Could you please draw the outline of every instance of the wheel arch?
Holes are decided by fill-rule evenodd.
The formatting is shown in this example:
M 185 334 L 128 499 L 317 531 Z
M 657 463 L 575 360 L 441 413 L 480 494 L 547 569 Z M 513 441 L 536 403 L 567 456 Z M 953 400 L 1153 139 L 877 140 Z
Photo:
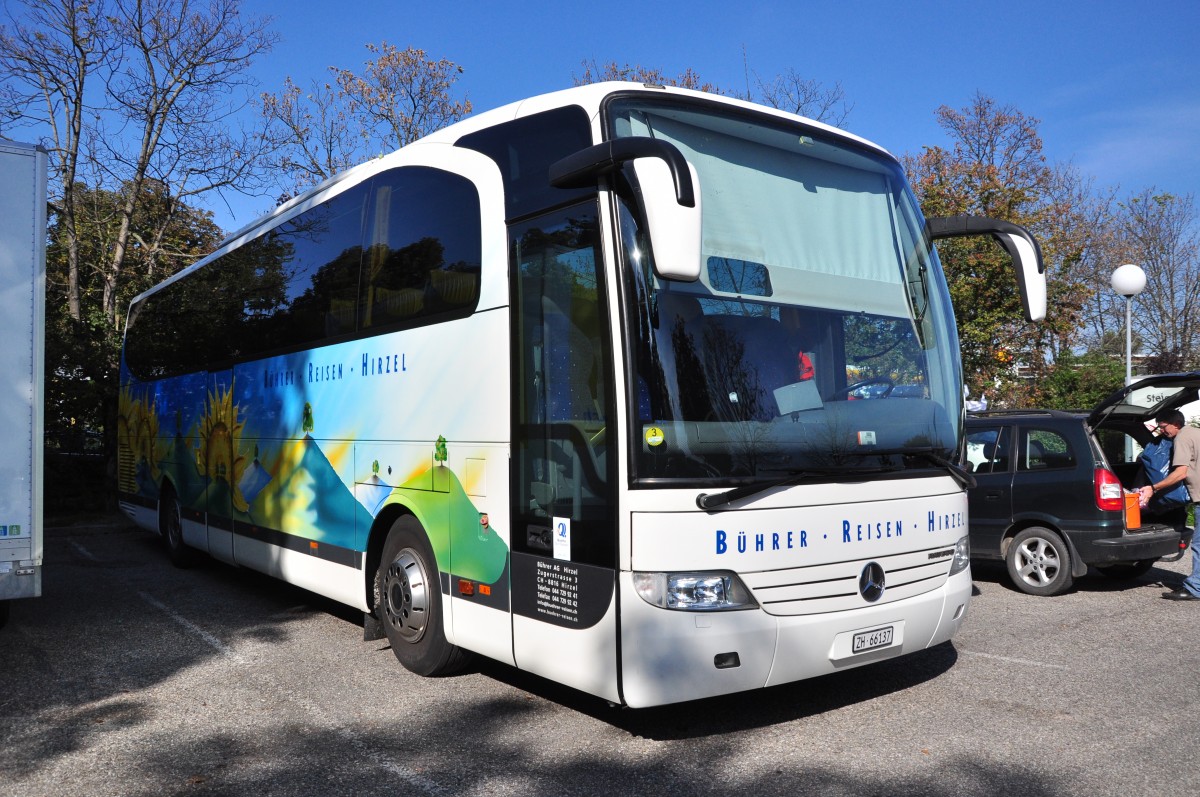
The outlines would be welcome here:
M 428 539 L 428 526 L 413 508 L 403 503 L 395 502 L 382 507 L 372 524 L 367 540 L 364 564 L 364 592 L 365 602 L 371 609 L 372 613 L 376 613 L 377 586 L 376 577 L 389 531 L 398 519 L 405 516 L 414 518 Z M 434 551 L 435 566 L 440 567 L 436 560 L 436 551 Z
M 1026 515 L 1014 519 L 1012 524 L 1005 530 L 1000 543 L 1000 553 L 1002 558 L 1007 557 L 1009 547 L 1016 535 L 1028 528 L 1041 527 L 1053 532 L 1062 539 L 1068 539 L 1054 519 L 1046 516 Z

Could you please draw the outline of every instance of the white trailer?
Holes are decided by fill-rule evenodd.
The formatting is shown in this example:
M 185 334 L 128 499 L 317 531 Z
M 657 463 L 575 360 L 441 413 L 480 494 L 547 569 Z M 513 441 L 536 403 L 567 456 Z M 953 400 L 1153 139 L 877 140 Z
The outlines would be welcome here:
M 0 458 L 0 627 L 8 620 L 10 600 L 40 596 L 42 588 L 43 536 L 43 415 L 47 156 L 42 147 L 0 140 L 0 340 L 4 341 L 5 378 L 0 384 L 0 438 L 5 446 Z

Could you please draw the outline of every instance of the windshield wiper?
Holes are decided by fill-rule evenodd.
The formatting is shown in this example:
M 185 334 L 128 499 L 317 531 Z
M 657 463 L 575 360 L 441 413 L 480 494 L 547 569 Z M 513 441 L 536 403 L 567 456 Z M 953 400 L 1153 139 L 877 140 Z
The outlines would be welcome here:
M 696 502 L 698 507 L 703 510 L 710 511 L 729 504 L 741 498 L 747 497 L 776 487 L 783 486 L 793 483 L 814 474 L 810 471 L 797 470 L 791 472 L 786 476 L 769 482 L 751 484 L 712 494 L 702 493 L 697 496 Z
M 817 476 L 848 476 L 873 473 L 893 472 L 899 468 L 883 467 L 866 468 L 822 469 L 793 470 L 787 471 L 785 475 L 777 479 L 745 485 L 714 494 L 701 493 L 696 499 L 697 507 L 710 512 L 740 499 L 750 497 L 775 488 L 794 484 L 808 477 Z
M 778 487 L 789 486 L 811 476 L 848 476 L 875 473 L 888 473 L 898 471 L 899 467 L 885 467 L 793 470 L 789 471 L 782 477 L 768 481 L 745 485 L 718 493 L 697 495 L 696 503 L 699 508 L 708 511 L 716 510 L 738 500 L 756 495 Z M 920 457 L 946 471 L 963 487 L 969 489 L 976 486 L 976 481 L 971 474 L 939 454 L 936 449 L 899 448 L 858 452 L 856 456 L 876 456 L 899 455 Z
M 938 467 L 945 469 L 960 485 L 967 489 L 974 488 L 977 483 L 973 475 L 938 453 L 938 449 L 930 448 L 898 448 L 894 449 L 874 451 L 870 453 L 881 455 L 890 455 L 894 454 L 921 457 Z
M 931 451 L 918 454 L 934 464 L 947 470 L 954 479 L 967 490 L 976 487 L 977 483 L 972 474 L 949 460 Z

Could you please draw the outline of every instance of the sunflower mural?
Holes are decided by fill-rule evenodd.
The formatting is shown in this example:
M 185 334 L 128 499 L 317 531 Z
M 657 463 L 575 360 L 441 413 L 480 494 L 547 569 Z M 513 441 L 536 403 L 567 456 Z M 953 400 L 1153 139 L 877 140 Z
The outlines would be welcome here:
M 208 391 L 205 410 L 201 423 L 199 460 L 197 464 L 199 473 L 210 480 L 210 490 L 228 491 L 233 508 L 242 513 L 248 511 L 248 504 L 242 493 L 240 484 L 248 463 L 239 451 L 244 424 L 238 419 L 239 407 L 233 403 L 233 385 L 227 390 L 218 385 L 215 391 Z
M 155 495 L 161 477 L 160 464 L 161 457 L 157 411 L 148 396 L 136 397 L 131 388 L 127 385 L 119 393 L 117 427 L 118 449 L 118 477 L 119 489 L 124 492 Z

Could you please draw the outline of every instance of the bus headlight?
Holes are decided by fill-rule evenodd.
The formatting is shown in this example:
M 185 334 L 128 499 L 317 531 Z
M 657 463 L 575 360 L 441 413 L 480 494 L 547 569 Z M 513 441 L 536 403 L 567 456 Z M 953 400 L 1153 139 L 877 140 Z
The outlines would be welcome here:
M 969 566 L 970 560 L 970 550 L 969 537 L 965 536 L 958 540 L 955 547 L 952 563 L 949 574 L 951 576 L 963 571 Z
M 749 591 L 735 574 L 728 572 L 691 572 L 673 573 L 633 572 L 632 576 L 635 589 L 641 598 L 652 605 L 667 609 L 690 611 L 721 611 L 754 608 L 756 604 Z

